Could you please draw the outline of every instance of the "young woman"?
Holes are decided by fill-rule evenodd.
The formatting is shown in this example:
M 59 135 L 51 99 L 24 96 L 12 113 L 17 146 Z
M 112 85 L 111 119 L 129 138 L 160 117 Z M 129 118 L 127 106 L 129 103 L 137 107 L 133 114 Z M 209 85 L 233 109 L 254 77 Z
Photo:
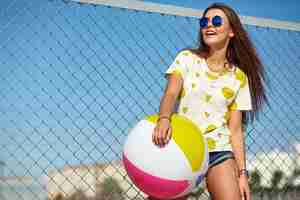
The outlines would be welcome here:
M 213 4 L 204 11 L 203 16 L 200 20 L 199 45 L 198 49 L 186 50 L 179 52 L 174 61 L 166 72 L 168 83 L 160 104 L 159 119 L 153 133 L 153 142 L 161 147 L 167 144 L 172 134 L 170 123 L 171 116 L 176 107 L 178 113 L 189 118 L 197 124 L 207 140 L 209 148 L 209 168 L 206 179 L 208 190 L 214 200 L 250 200 L 250 193 L 246 165 L 243 125 L 250 119 L 254 119 L 254 116 L 261 107 L 266 99 L 263 84 L 264 77 L 262 65 L 250 40 L 237 15 L 233 9 L 223 4 Z M 178 100 L 178 107 L 174 106 Z M 186 199 L 185 196 L 179 199 Z

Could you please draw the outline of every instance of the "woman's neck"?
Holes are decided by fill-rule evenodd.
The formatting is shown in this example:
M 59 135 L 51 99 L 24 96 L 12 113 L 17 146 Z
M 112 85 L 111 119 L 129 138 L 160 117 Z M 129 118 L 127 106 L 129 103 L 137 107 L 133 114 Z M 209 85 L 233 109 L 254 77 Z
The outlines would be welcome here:
M 215 52 L 210 51 L 210 52 L 207 58 L 206 57 L 206 62 L 208 66 L 209 69 L 214 72 L 221 72 L 225 70 L 225 69 L 229 67 L 227 64 L 228 64 L 228 62 L 226 58 L 226 55 L 224 51 L 213 51 Z
M 214 65 L 218 65 L 223 64 L 227 62 L 226 55 L 226 48 L 224 47 L 222 48 L 216 49 L 210 48 L 209 55 L 208 53 L 207 61 L 210 63 L 208 64 Z

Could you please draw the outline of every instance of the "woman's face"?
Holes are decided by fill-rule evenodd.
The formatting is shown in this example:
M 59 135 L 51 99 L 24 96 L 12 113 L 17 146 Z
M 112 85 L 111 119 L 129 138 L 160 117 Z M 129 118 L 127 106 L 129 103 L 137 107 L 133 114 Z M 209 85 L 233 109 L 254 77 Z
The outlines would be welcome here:
M 229 41 L 234 35 L 234 34 L 230 26 L 229 21 L 227 17 L 223 11 L 219 9 L 209 9 L 205 16 L 206 17 L 208 18 L 208 22 L 207 27 L 201 29 L 202 37 L 206 45 L 212 48 L 217 47 L 222 47 L 226 45 L 228 45 Z M 220 16 L 221 18 L 222 24 L 219 26 L 214 26 L 212 23 L 212 18 L 216 16 Z

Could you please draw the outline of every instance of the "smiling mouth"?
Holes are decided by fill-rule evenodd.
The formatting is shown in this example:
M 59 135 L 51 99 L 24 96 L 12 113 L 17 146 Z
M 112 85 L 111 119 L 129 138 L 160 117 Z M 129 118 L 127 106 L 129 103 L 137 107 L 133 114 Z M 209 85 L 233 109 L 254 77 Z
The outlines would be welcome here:
M 216 34 L 205 34 L 205 36 L 209 38 L 216 37 L 218 35 Z
M 205 35 L 208 36 L 216 36 L 217 35 L 216 32 L 212 31 L 209 31 L 205 32 Z

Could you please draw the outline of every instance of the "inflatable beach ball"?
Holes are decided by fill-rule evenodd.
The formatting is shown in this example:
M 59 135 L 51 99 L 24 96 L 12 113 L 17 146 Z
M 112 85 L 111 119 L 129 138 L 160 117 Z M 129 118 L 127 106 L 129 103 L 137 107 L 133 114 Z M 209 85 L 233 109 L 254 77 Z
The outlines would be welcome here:
M 172 133 L 172 137 L 168 144 L 163 147 L 159 147 L 152 142 L 152 134 L 159 115 L 154 115 L 148 116 L 138 122 L 131 130 L 125 142 L 123 152 L 123 161 L 125 169 L 129 177 L 138 188 L 146 194 L 157 198 L 168 199 L 176 198 L 187 194 L 199 184 L 203 179 L 206 173 L 208 166 L 208 150 L 206 141 L 197 126 L 190 120 L 182 116 L 174 114 L 171 119 Z

